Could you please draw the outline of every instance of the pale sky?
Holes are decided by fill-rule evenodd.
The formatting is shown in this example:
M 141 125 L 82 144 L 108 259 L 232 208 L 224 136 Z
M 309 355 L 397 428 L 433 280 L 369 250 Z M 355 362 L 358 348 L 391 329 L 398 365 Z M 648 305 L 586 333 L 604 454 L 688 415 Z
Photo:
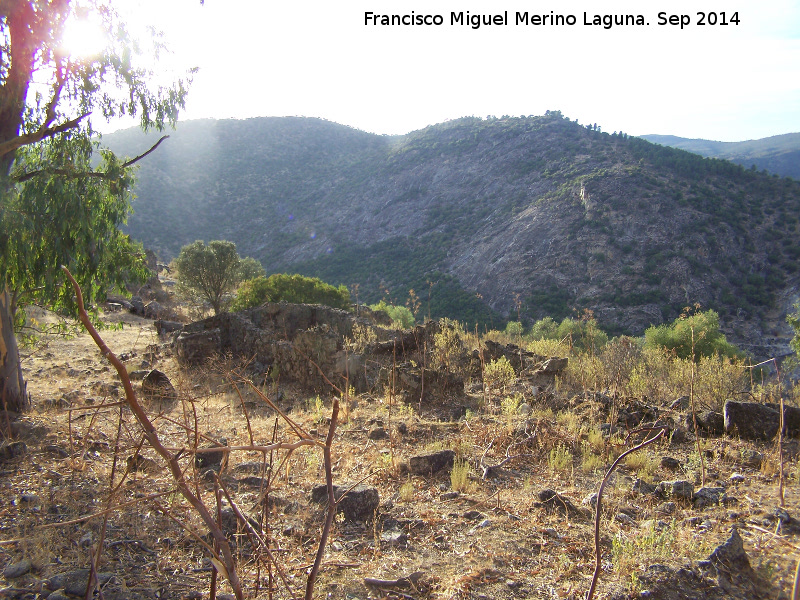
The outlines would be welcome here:
M 606 132 L 621 131 L 635 135 L 655 133 L 732 142 L 800 131 L 800 0 L 716 0 L 624 1 L 560 0 L 542 1 L 408 0 L 366 0 L 274 2 L 259 0 L 206 0 L 202 8 L 198 0 L 124 0 L 132 26 L 143 18 L 162 30 L 174 54 L 169 61 L 176 68 L 199 67 L 182 120 L 213 117 L 218 119 L 292 115 L 319 117 L 378 134 L 400 134 L 460 116 L 538 115 L 553 109 L 583 123 L 598 123 Z M 365 12 L 384 14 L 442 15 L 442 26 L 365 26 Z M 488 15 L 508 13 L 508 25 L 472 27 L 450 24 L 451 11 Z M 516 12 L 576 16 L 574 26 L 527 26 L 514 24 Z M 595 14 L 642 14 L 649 26 L 584 26 L 584 11 L 591 22 Z M 698 13 L 723 10 L 728 20 L 737 12 L 740 24 L 698 26 Z M 658 25 L 658 13 L 689 15 L 689 27 Z

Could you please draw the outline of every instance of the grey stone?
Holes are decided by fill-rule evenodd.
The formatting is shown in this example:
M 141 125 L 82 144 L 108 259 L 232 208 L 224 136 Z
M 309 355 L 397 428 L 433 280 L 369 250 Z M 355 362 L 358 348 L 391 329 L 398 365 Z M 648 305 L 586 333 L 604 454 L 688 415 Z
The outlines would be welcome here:
M 755 469 L 760 469 L 763 459 L 763 454 L 750 448 L 742 448 L 740 451 L 741 463 L 745 466 Z
M 723 414 L 715 411 L 704 411 L 696 415 L 698 430 L 702 431 L 710 435 L 722 435 L 725 431 L 725 420 Z
M 346 521 L 372 521 L 375 513 L 381 502 L 377 488 L 360 484 L 350 489 L 350 486 L 343 486 L 334 485 L 334 496 L 337 501 L 338 510 L 342 512 Z M 326 484 L 321 484 L 312 488 L 311 501 L 318 503 L 327 502 L 328 494 Z
M 726 496 L 724 487 L 703 487 L 695 492 L 692 499 L 694 508 L 699 509 L 709 506 L 716 506 L 723 502 Z
M 780 424 L 780 406 L 755 403 L 743 403 L 731 401 L 726 401 L 724 408 L 724 420 L 726 434 L 737 434 L 741 439 L 754 440 L 771 440 L 777 435 Z M 784 406 L 784 429 L 786 435 L 796 437 L 800 431 L 800 408 L 789 406 Z
M 694 486 L 691 482 L 683 480 L 678 480 L 674 481 L 662 481 L 656 488 L 656 493 L 666 498 L 673 498 L 687 500 L 691 500 L 694 494 Z
M 142 379 L 142 392 L 144 397 L 152 400 L 169 401 L 173 401 L 177 399 L 177 393 L 168 376 L 160 370 L 153 369 Z
M 455 452 L 452 450 L 443 450 L 427 454 L 414 456 L 409 459 L 410 470 L 412 474 L 421 475 L 427 475 L 435 473 L 445 468 L 452 468 L 455 458 Z
M 195 456 L 195 464 L 197 468 L 201 470 L 206 469 L 213 469 L 218 472 L 224 459 L 227 455 L 229 451 L 226 449 L 227 441 L 224 437 L 220 439 L 221 446 L 208 446 L 203 449 L 212 448 L 213 450 L 198 452 Z
M 676 471 L 680 468 L 681 464 L 678 460 L 672 457 L 668 456 L 663 456 L 660 461 L 661 467 L 672 471 Z
M 6 566 L 3 571 L 3 576 L 7 579 L 12 579 L 20 577 L 28 573 L 32 568 L 32 561 L 26 557 L 14 563 L 12 563 Z
M 371 429 L 368 433 L 368 438 L 372 440 L 380 440 L 385 439 L 389 436 L 385 428 L 381 426 L 376 426 Z
M 655 512 L 664 515 L 670 515 L 675 513 L 677 509 L 677 505 L 673 502 L 665 502 L 661 504 L 655 508 Z
M 632 491 L 643 495 L 647 495 L 654 494 L 658 487 L 641 479 L 636 479 L 632 486 Z

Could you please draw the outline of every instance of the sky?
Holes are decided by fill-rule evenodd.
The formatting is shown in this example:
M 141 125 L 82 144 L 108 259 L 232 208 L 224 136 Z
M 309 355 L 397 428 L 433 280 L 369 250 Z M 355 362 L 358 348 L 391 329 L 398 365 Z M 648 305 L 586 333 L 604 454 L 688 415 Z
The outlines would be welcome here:
M 567 0 L 534 1 L 500 0 L 369 0 L 267 2 L 260 0 L 178 0 L 124 0 L 130 27 L 141 27 L 146 22 L 162 30 L 172 53 L 157 67 L 162 76 L 182 73 L 187 67 L 199 67 L 181 120 L 204 118 L 222 119 L 288 115 L 318 117 L 379 134 L 401 134 L 464 116 L 538 115 L 553 109 L 582 124 L 597 123 L 604 130 L 639 135 L 656 133 L 731 142 L 800 131 L 800 0 L 672 0 L 668 2 Z M 443 16 L 442 26 L 366 26 L 366 13 Z M 515 25 L 515 13 L 575 15 L 576 25 Z M 647 25 L 605 27 L 584 24 L 584 12 L 591 23 L 595 15 L 642 14 Z M 451 25 L 451 12 L 475 15 L 508 15 L 508 25 Z M 730 22 L 736 12 L 739 24 L 699 26 L 700 11 L 722 21 L 722 9 Z M 688 17 L 689 25 L 658 24 L 660 12 Z

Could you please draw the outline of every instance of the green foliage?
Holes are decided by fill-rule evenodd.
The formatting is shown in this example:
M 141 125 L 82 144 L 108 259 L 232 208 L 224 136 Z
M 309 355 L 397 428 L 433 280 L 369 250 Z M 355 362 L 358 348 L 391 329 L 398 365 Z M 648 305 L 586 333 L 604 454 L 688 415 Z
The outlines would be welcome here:
M 794 350 L 798 357 L 800 357 L 800 303 L 796 303 L 794 306 L 795 312 L 787 315 L 786 319 L 789 324 L 794 330 L 794 335 L 790 343 L 793 350 Z
M 701 357 L 719 355 L 733 358 L 743 356 L 742 352 L 727 341 L 725 335 L 719 330 L 719 316 L 714 310 L 689 314 L 685 313 L 669 325 L 652 326 L 645 331 L 645 347 L 664 349 L 675 353 L 677 357 L 684 359 L 693 359 L 698 362 Z
M 440 331 L 434 335 L 434 346 L 432 354 L 433 362 L 435 368 L 441 368 L 454 373 L 457 369 L 459 359 L 464 350 L 460 334 L 460 328 L 453 322 L 444 319 L 440 321 Z
M 514 383 L 516 376 L 513 367 L 504 355 L 498 359 L 490 361 L 484 368 L 484 382 L 489 389 L 504 389 Z
M 184 292 L 209 303 L 217 315 L 226 305 L 230 294 L 234 292 L 240 281 L 240 266 L 241 260 L 236 250 L 236 245 L 230 241 L 213 240 L 207 246 L 199 240 L 191 244 L 183 247 L 175 263 L 179 285 Z
M 236 299 L 232 306 L 232 310 L 236 311 L 257 306 L 265 302 L 284 302 L 309 304 L 324 304 L 335 308 L 350 309 L 350 294 L 346 287 L 342 285 L 335 287 L 317 278 L 306 277 L 298 274 L 274 274 L 267 277 L 259 277 L 243 283 L 239 288 Z
M 377 312 L 382 312 L 388 315 L 392 320 L 392 326 L 399 329 L 409 329 L 415 326 L 415 320 L 411 310 L 407 307 L 387 304 L 385 300 L 382 300 L 375 304 L 369 305 L 370 309 Z
M 577 320 L 570 318 L 566 318 L 560 323 L 556 332 L 557 339 L 563 339 L 569 337 L 573 346 L 581 350 L 589 350 L 596 352 L 603 348 L 608 341 L 608 335 L 600 329 L 595 319 L 589 315 Z
M 526 337 L 532 340 L 552 339 L 553 340 L 558 338 L 558 325 L 552 317 L 548 316 L 537 321 L 532 327 Z
M 260 277 L 264 277 L 266 273 L 260 262 L 251 257 L 245 257 L 240 260 L 238 278 L 242 282 Z

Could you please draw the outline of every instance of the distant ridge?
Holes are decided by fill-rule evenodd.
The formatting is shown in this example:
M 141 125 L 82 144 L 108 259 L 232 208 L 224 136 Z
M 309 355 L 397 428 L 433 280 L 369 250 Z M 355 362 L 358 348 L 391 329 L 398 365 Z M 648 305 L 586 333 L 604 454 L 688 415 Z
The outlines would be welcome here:
M 654 143 L 690 151 L 704 156 L 729 160 L 748 168 L 755 165 L 758 170 L 764 169 L 771 173 L 800 180 L 800 133 L 790 133 L 756 140 L 737 142 L 722 142 L 700 139 L 691 139 L 668 135 L 644 135 L 640 137 Z

